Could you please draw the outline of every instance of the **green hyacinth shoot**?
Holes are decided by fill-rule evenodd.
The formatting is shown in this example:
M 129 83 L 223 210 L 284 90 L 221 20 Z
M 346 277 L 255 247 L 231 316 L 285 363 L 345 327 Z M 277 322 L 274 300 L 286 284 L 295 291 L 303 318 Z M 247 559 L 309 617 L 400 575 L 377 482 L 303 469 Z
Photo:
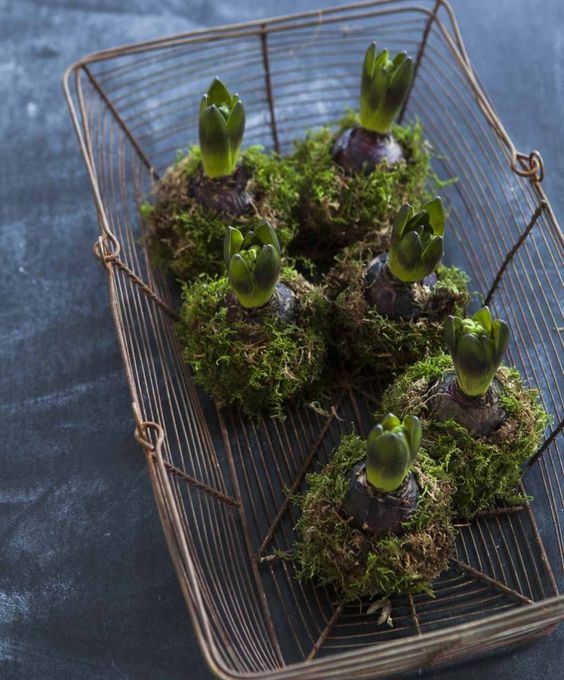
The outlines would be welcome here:
M 424 205 L 418 213 L 410 204 L 404 204 L 398 213 L 394 221 L 388 258 L 388 266 L 392 274 L 397 278 L 406 283 L 420 281 L 433 272 L 439 264 L 443 254 L 443 238 L 445 218 L 441 198 L 435 197 Z
M 403 422 L 393 414 L 388 414 L 381 422 L 372 429 L 368 437 L 367 446 L 367 481 L 378 490 L 386 492 L 392 492 L 396 490 L 402 485 L 408 474 L 420 446 L 422 437 L 422 427 L 418 418 L 410 415 L 404 417 Z
M 245 126 L 245 113 L 243 105 L 237 94 L 231 95 L 227 88 L 219 79 L 215 77 L 207 93 L 202 96 L 199 114 L 199 139 L 203 166 L 205 174 L 210 178 L 214 178 L 232 175 L 236 167 Z
M 229 280 L 234 294 L 241 305 L 247 308 L 258 308 L 266 304 L 272 296 L 279 278 L 281 266 L 280 244 L 273 228 L 266 221 L 253 231 L 249 231 L 245 236 L 237 228 L 228 227 L 224 242 L 224 259 Z
M 493 319 L 491 311 L 485 306 L 480 309 L 470 318 L 463 319 L 455 316 L 450 316 L 446 319 L 444 327 L 444 335 L 445 343 L 451 355 L 456 373 L 458 387 L 466 395 L 470 397 L 479 397 L 486 394 L 496 374 L 508 345 L 510 333 L 508 325 L 500 319 Z
M 362 68 L 360 95 L 360 125 L 365 129 L 382 134 L 389 132 L 405 101 L 413 81 L 414 71 L 413 61 L 403 52 L 398 53 L 394 58 L 390 60 L 389 51 L 385 49 L 378 53 L 376 43 L 372 42 L 366 52 Z

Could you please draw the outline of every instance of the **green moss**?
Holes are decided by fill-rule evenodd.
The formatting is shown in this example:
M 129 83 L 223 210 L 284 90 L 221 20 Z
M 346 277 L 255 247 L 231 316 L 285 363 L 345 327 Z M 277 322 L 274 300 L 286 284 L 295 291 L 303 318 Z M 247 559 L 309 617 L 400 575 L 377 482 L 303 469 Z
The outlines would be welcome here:
M 454 532 L 452 525 L 450 500 L 452 488 L 441 467 L 432 461 L 422 449 L 419 453 L 414 470 L 421 492 L 416 513 L 405 525 L 405 533 L 399 537 L 390 535 L 375 540 L 354 526 L 340 513 L 348 488 L 346 474 L 353 465 L 366 456 L 366 442 L 355 434 L 344 437 L 329 463 L 321 472 L 310 474 L 307 479 L 308 490 L 295 498 L 302 511 L 296 527 L 298 537 L 294 555 L 297 561 L 299 578 L 315 579 L 319 584 L 332 584 L 345 601 L 380 594 L 431 592 L 431 583 L 448 565 L 448 560 L 453 548 Z
M 500 398 L 508 416 L 504 424 L 497 430 L 486 437 L 472 437 L 466 429 L 452 420 L 444 422 L 429 420 L 426 411 L 427 390 L 446 372 L 453 369 L 451 357 L 447 355 L 440 355 L 413 365 L 387 390 L 382 399 L 382 412 L 411 413 L 422 419 L 424 437 L 423 444 L 431 456 L 442 464 L 451 477 L 456 488 L 453 502 L 460 517 L 470 518 L 479 511 L 492 507 L 498 502 L 509 504 L 523 502 L 524 498 L 516 489 L 521 478 L 523 465 L 536 451 L 540 443 L 549 418 L 538 400 L 538 390 L 524 389 L 517 369 L 501 367 L 495 375 L 504 387 Z
M 333 325 L 331 337 L 333 350 L 342 364 L 353 373 L 369 370 L 380 373 L 394 373 L 421 359 L 441 351 L 443 344 L 443 321 L 450 314 L 463 315 L 470 300 L 467 288 L 468 278 L 465 273 L 454 267 L 440 266 L 437 270 L 438 280 L 431 292 L 426 305 L 426 311 L 416 320 L 394 320 L 380 314 L 367 303 L 364 292 L 364 279 L 365 263 L 377 252 L 383 250 L 387 239 L 382 238 L 377 246 L 360 243 L 349 249 L 341 256 L 327 277 L 326 292 L 334 305 L 332 319 Z
M 328 126 L 295 143 L 295 150 L 291 158 L 301 179 L 298 212 L 300 231 L 289 251 L 308 257 L 318 265 L 323 272 L 331 265 L 334 257 L 343 247 L 367 238 L 370 233 L 387 233 L 391 220 L 401 205 L 407 201 L 417 205 L 429 196 L 424 188 L 430 169 L 430 152 L 419 124 L 403 127 L 394 125 L 393 134 L 404 149 L 406 160 L 391 167 L 380 166 L 370 174 L 347 175 L 332 159 L 332 145 L 340 132 L 355 123 L 355 116 L 349 115 L 340 124 L 336 133 Z
M 141 205 L 141 214 L 149 228 L 146 243 L 153 263 L 160 268 L 169 268 L 181 279 L 187 281 L 202 273 L 213 275 L 221 273 L 223 268 L 221 255 L 226 226 L 230 224 L 236 225 L 245 232 L 267 219 L 276 229 L 282 246 L 287 246 L 297 230 L 294 213 L 298 200 L 298 178 L 294 165 L 281 159 L 277 154 L 265 154 L 260 147 L 250 147 L 242 153 L 241 162 L 251 175 L 247 190 L 253 197 L 254 213 L 236 218 L 221 216 L 200 204 L 190 195 L 189 180 L 198 170 L 200 159 L 199 147 L 192 147 L 186 156 L 179 155 L 176 162 L 155 186 L 153 192 L 153 204 L 147 201 Z
M 282 279 L 299 297 L 299 317 L 296 323 L 285 323 L 268 307 L 247 312 L 230 297 L 230 285 L 225 277 L 214 279 L 203 275 L 190 285 L 185 284 L 183 290 L 184 300 L 178 330 L 186 361 L 192 366 L 196 380 L 220 405 L 231 404 L 241 407 L 249 415 L 266 414 L 282 416 L 284 402 L 308 389 L 312 391 L 323 373 L 326 344 L 326 329 L 328 305 L 320 292 L 291 270 L 284 269 Z

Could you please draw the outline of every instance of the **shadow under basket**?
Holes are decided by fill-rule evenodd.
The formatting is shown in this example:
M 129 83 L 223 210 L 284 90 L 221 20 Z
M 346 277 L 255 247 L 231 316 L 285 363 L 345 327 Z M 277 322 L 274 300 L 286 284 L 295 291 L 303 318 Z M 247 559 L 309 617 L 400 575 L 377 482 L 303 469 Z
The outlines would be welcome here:
M 450 661 L 532 639 L 550 632 L 564 616 L 564 598 L 557 595 L 564 547 L 558 516 L 562 495 L 560 350 L 557 282 L 564 241 L 542 187 L 543 165 L 539 152 L 517 152 L 471 66 L 450 7 L 444 2 L 381 1 L 211 29 L 97 53 L 74 64 L 65 75 L 65 92 L 92 185 L 101 232 L 94 248 L 107 273 L 111 306 L 134 407 L 137 439 L 143 448 L 167 542 L 202 651 L 212 670 L 221 678 L 375 678 Z M 365 436 L 382 387 L 377 381 L 343 383 L 336 399 L 324 409 L 290 407 L 286 420 L 245 421 L 232 409 L 219 410 L 195 388 L 176 337 L 173 286 L 148 263 L 138 205 L 174 158 L 176 150 L 197 141 L 198 100 L 217 72 L 242 98 L 250 115 L 244 142 L 287 153 L 304 130 L 338 119 L 356 100 L 363 52 L 371 39 L 393 51 L 406 50 L 416 59 L 416 79 L 402 116 L 404 123 L 419 119 L 435 151 L 433 169 L 441 179 L 458 178 L 440 191 L 449 202 L 447 263 L 463 267 L 471 277 L 470 289 L 481 291 L 494 314 L 507 320 L 514 334 L 508 362 L 516 365 L 530 386 L 539 386 L 544 405 L 554 419 L 543 444 L 524 475 L 524 491 L 535 498 L 530 506 L 498 508 L 461 527 L 450 569 L 434 584 L 435 596 L 393 597 L 393 626 L 378 623 L 378 614 L 368 614 L 368 602 L 340 603 L 330 589 L 296 581 L 294 563 L 277 556 L 293 546 L 296 511 L 286 492 L 304 489 L 306 474 L 324 464 L 341 435 L 353 429 Z

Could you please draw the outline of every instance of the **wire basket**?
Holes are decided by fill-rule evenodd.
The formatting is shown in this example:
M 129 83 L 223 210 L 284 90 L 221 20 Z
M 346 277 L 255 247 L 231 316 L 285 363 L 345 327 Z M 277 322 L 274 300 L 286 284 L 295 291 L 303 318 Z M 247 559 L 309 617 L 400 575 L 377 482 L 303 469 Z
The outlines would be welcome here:
M 562 502 L 562 457 L 560 320 L 557 316 L 563 238 L 542 188 L 543 164 L 539 152 L 518 153 L 472 70 L 451 7 L 443 1 L 380 1 L 200 31 L 101 52 L 78 61 L 65 73 L 65 92 L 92 186 L 101 233 L 94 250 L 106 269 L 112 311 L 133 403 L 137 438 L 143 448 L 166 538 L 202 651 L 213 671 L 222 678 L 372 678 L 444 662 L 540 636 L 552 630 L 564 616 L 564 597 L 559 597 L 555 572 L 561 579 L 563 544 L 558 515 Z M 393 597 L 393 627 L 379 625 L 364 603 L 341 603 L 331 590 L 295 581 L 293 564 L 276 556 L 292 546 L 296 512 L 286 493 L 303 488 L 306 472 L 325 462 L 342 434 L 352 426 L 365 435 L 382 386 L 373 380 L 345 385 L 326 414 L 292 406 L 286 420 L 245 421 L 236 410 L 219 409 L 195 389 L 175 334 L 174 288 L 151 266 L 143 247 L 138 205 L 180 149 L 197 140 L 198 99 L 217 71 L 244 100 L 248 114 L 245 142 L 287 152 L 302 131 L 339 118 L 356 100 L 362 54 L 370 39 L 393 51 L 406 50 L 416 58 L 416 80 L 404 111 L 404 120 L 420 119 L 435 150 L 434 169 L 438 176 L 459 178 L 444 190 L 450 204 L 448 261 L 463 266 L 494 311 L 510 323 L 514 339 L 509 356 L 531 385 L 538 385 L 554 423 L 524 477 L 524 490 L 536 498 L 530 506 L 494 509 L 460 528 L 451 568 L 435 582 L 435 596 Z

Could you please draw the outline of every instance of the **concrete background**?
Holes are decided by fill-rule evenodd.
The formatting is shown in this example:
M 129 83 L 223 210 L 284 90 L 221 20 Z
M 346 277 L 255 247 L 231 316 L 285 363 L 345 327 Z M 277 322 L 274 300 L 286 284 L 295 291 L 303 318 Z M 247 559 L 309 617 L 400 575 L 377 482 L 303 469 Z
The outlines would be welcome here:
M 103 270 L 90 254 L 97 228 L 89 187 L 61 92 L 60 79 L 65 67 L 88 51 L 200 27 L 334 4 L 317 0 L 265 0 L 256 3 L 221 0 L 77 0 L 0 0 L 0 420 L 2 424 L 0 455 L 0 675 L 4 679 L 206 680 L 211 677 L 197 646 L 163 538 L 142 455 L 133 438 L 130 405 L 105 291 Z M 469 53 L 509 132 L 524 152 L 537 147 L 543 154 L 547 176 L 544 184 L 558 216 L 564 206 L 564 131 L 564 4 L 559 0 L 453 0 Z M 430 674 L 434 678 L 561 678 L 563 631 L 526 649 Z

